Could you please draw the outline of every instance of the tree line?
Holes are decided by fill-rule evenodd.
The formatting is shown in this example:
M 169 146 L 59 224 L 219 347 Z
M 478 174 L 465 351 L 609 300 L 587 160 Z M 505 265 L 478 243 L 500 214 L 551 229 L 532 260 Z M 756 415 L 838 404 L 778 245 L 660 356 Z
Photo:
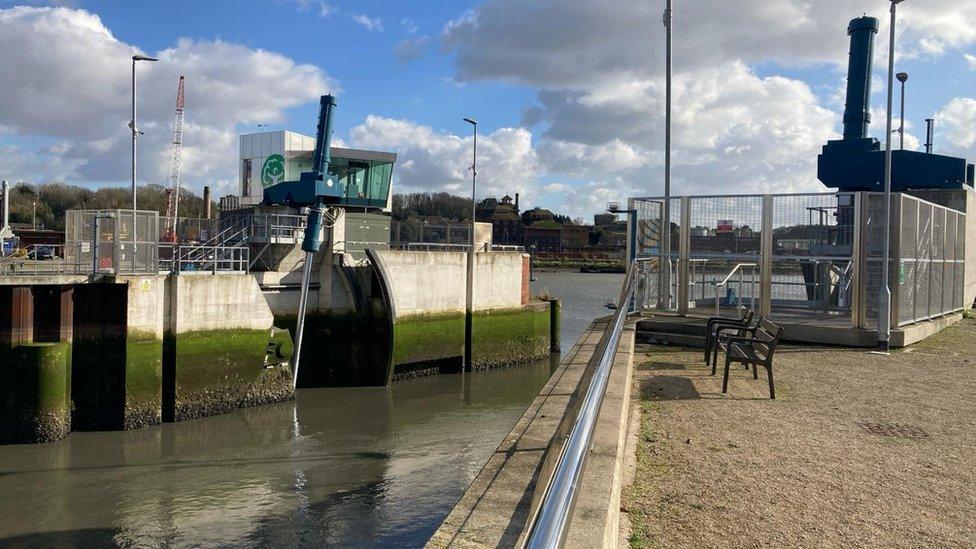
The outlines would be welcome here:
M 78 186 L 61 183 L 36 184 L 18 183 L 11 188 L 10 223 L 32 223 L 35 210 L 37 227 L 54 230 L 64 230 L 65 211 L 75 209 L 131 209 L 131 187 L 105 187 L 94 190 Z M 161 185 L 149 184 L 138 188 L 138 209 L 143 210 L 154 210 L 164 216 L 167 202 L 166 192 L 167 188 Z M 203 198 L 185 189 L 180 192 L 180 217 L 205 217 L 205 210 Z M 212 204 L 212 212 L 216 212 L 216 204 Z
M 426 217 L 440 217 L 454 221 L 470 221 L 472 205 L 471 199 L 443 192 L 433 193 L 419 193 L 394 194 L 392 204 L 392 219 L 396 221 L 407 221 L 411 216 Z M 554 214 L 554 222 L 559 225 L 583 225 L 583 220 L 579 218 L 575 219 L 559 214 Z

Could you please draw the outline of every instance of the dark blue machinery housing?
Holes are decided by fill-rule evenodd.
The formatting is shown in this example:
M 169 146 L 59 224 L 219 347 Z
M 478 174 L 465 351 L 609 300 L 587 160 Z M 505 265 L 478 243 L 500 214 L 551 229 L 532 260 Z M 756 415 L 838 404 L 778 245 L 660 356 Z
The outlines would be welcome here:
M 843 122 L 844 126 L 843 139 L 828 141 L 818 158 L 818 177 L 825 186 L 844 191 L 884 191 L 884 153 L 878 140 L 869 136 L 871 79 L 874 39 L 878 31 L 878 19 L 864 16 L 851 20 L 847 33 L 851 38 L 846 105 Z M 914 151 L 893 149 L 892 154 L 892 192 L 916 189 L 960 189 L 967 185 L 972 187 L 974 182 L 974 167 L 961 158 Z

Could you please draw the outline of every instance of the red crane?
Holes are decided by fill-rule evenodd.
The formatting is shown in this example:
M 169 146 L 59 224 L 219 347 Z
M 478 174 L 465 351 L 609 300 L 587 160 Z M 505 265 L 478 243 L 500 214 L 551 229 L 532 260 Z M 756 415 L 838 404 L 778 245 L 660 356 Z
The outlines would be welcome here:
M 185 78 L 182 74 L 179 79 L 176 104 L 169 179 L 169 187 L 167 191 L 167 203 L 165 217 L 165 226 L 164 241 L 175 242 L 177 238 L 176 230 L 178 221 L 180 189 L 182 169 L 182 151 L 183 129 L 185 106 Z

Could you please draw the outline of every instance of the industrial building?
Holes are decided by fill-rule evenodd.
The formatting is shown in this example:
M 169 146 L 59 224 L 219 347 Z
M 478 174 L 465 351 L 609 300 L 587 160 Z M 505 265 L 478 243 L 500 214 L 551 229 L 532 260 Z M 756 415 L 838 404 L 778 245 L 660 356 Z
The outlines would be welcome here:
M 221 210 L 229 210 L 260 204 L 263 198 L 263 190 L 281 182 L 298 180 L 302 172 L 310 170 L 315 146 L 315 138 L 289 131 L 274 131 L 241 135 L 239 139 L 240 153 L 238 165 L 239 169 L 239 194 L 221 198 Z M 343 189 L 342 205 L 367 211 L 380 210 L 389 212 L 392 201 L 392 175 L 396 157 L 395 153 L 333 147 L 330 167 L 338 176 L 338 183 Z
M 637 256 L 646 258 L 646 308 L 688 318 L 731 313 L 746 306 L 784 326 L 787 339 L 824 343 L 872 346 L 889 330 L 891 346 L 909 345 L 962 318 L 960 312 L 973 306 L 976 295 L 976 194 L 973 187 L 973 165 L 962 159 L 933 153 L 930 139 L 925 151 L 891 150 L 891 207 L 886 216 L 884 153 L 879 140 L 869 137 L 872 53 L 879 20 L 866 16 L 851 20 L 847 100 L 843 120 L 843 138 L 827 142 L 818 158 L 818 178 L 830 190 L 823 193 L 630 198 L 629 208 L 637 217 L 629 236 Z M 890 227 L 889 278 L 884 284 L 884 248 L 886 225 Z M 889 309 L 879 305 L 884 287 L 890 288 Z

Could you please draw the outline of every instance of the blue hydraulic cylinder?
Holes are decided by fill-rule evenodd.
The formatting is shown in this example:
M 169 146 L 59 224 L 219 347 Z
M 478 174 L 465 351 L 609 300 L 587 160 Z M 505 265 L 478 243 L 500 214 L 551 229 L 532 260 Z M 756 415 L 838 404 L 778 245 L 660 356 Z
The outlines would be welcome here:
M 263 202 L 267 205 L 286 205 L 298 208 L 306 207 L 310 208 L 302 248 L 306 252 L 314 253 L 318 251 L 322 243 L 323 206 L 338 203 L 343 196 L 338 182 L 330 178 L 331 144 L 333 113 L 337 103 L 333 95 L 322 95 L 320 101 L 320 113 L 317 127 L 316 142 L 311 170 L 301 173 L 298 181 L 286 181 L 265 189 Z
M 848 29 L 850 44 L 846 106 L 843 119 L 844 129 L 844 139 L 859 139 L 867 137 L 870 120 L 870 103 L 874 40 L 879 28 L 878 20 L 874 17 L 864 16 L 851 20 Z

